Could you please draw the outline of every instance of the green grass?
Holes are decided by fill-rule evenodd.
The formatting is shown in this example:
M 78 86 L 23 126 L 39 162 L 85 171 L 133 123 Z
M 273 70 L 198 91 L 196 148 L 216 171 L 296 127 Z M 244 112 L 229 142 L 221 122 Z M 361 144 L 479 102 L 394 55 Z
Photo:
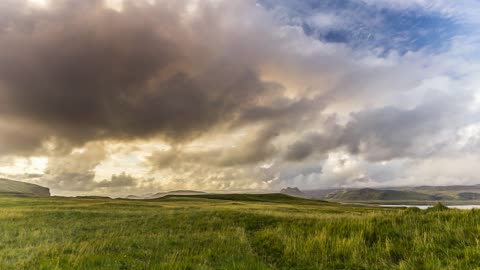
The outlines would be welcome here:
M 171 196 L 153 201 L 105 200 L 98 198 L 87 199 L 45 198 L 0 198 L 0 269 L 354 269 L 480 269 L 480 211 L 445 210 L 440 206 L 428 210 L 383 208 L 339 205 L 331 203 L 296 199 L 281 195 L 238 195 Z

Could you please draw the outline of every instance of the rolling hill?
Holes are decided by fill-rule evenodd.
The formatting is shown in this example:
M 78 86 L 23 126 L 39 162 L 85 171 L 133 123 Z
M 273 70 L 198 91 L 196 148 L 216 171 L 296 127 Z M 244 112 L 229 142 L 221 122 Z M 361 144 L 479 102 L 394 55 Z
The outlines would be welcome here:
M 197 195 L 206 194 L 205 192 L 190 190 L 177 190 L 173 191 L 165 192 L 160 192 L 147 197 L 145 198 L 148 199 L 154 199 L 170 195 Z
M 339 191 L 326 196 L 326 199 L 336 200 L 351 201 L 397 201 L 404 200 L 427 201 L 443 200 L 454 199 L 449 197 L 436 195 L 432 195 L 418 192 L 411 191 L 397 190 L 383 190 L 377 189 L 366 188 L 362 189 L 358 189 Z
M 333 204 L 326 201 L 318 200 L 314 200 L 297 197 L 292 196 L 280 193 L 249 194 L 245 193 L 237 194 L 239 193 L 233 193 L 231 194 L 210 194 L 188 195 L 170 195 L 155 199 L 161 201 L 173 201 L 185 199 L 188 200 L 196 200 L 201 199 L 219 201 L 228 201 L 247 202 L 270 203 L 276 203 L 299 204 Z
M 125 199 L 140 200 L 148 199 L 146 200 L 152 199 L 156 199 L 171 195 L 198 195 L 207 194 L 207 193 L 199 191 L 189 190 L 173 190 L 175 191 L 163 192 L 159 192 L 154 194 L 138 195 L 129 195 L 123 198 Z
M 24 197 L 50 197 L 50 192 L 49 188 L 44 187 L 37 185 L 24 182 L 17 181 L 6 179 L 0 179 L 0 196 Z
M 397 187 L 375 188 L 345 188 L 317 190 L 307 190 L 301 191 L 310 198 L 325 200 L 346 201 L 395 201 L 399 202 L 414 201 L 445 201 L 459 203 L 480 203 L 480 185 L 455 185 L 451 186 L 413 186 Z

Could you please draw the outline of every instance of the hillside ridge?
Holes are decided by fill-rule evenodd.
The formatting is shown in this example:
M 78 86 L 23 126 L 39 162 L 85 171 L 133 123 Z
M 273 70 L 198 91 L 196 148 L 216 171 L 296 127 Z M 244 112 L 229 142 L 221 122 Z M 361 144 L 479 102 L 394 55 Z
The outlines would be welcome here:
M 0 196 L 25 197 L 50 197 L 50 189 L 42 186 L 25 182 L 18 181 L 2 178 L 0 178 Z

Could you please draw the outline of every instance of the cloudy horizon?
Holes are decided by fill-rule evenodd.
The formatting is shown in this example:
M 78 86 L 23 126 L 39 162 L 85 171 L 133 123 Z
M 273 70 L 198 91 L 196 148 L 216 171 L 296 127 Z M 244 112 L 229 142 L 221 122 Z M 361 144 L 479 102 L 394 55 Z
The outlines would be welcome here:
M 126 195 L 181 189 L 209 191 L 271 191 L 290 186 L 302 189 L 428 185 L 480 184 L 480 148 L 480 25 L 478 1 L 416 0 L 299 0 L 178 0 L 0 0 L 0 177 L 24 181 L 49 187 L 54 195 Z

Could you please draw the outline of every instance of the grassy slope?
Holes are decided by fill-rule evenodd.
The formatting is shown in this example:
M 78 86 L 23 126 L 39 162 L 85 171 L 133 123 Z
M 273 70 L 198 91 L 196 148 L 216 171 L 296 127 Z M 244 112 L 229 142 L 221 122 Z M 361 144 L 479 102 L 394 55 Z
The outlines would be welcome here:
M 37 196 L 47 197 L 51 195 L 48 188 L 47 188 L 32 184 L 23 182 L 4 179 L 0 178 L 0 196 L 7 196 L 11 197 L 16 196 L 20 197 Z
M 287 203 L 288 204 L 320 204 L 324 205 L 330 203 L 326 201 L 316 200 L 310 200 L 297 197 L 293 197 L 285 194 L 275 193 L 269 194 L 216 194 L 188 195 L 169 195 L 162 198 L 156 200 L 176 200 L 184 198 L 197 198 L 225 201 L 223 200 L 232 201 L 257 202 Z
M 211 195 L 170 197 L 154 201 L 137 201 L 90 199 L 40 198 L 0 198 L 0 269 L 474 269 L 480 265 L 480 212 L 455 210 L 441 211 L 423 211 L 352 206 L 345 206 L 273 195 L 218 195 L 213 199 Z

